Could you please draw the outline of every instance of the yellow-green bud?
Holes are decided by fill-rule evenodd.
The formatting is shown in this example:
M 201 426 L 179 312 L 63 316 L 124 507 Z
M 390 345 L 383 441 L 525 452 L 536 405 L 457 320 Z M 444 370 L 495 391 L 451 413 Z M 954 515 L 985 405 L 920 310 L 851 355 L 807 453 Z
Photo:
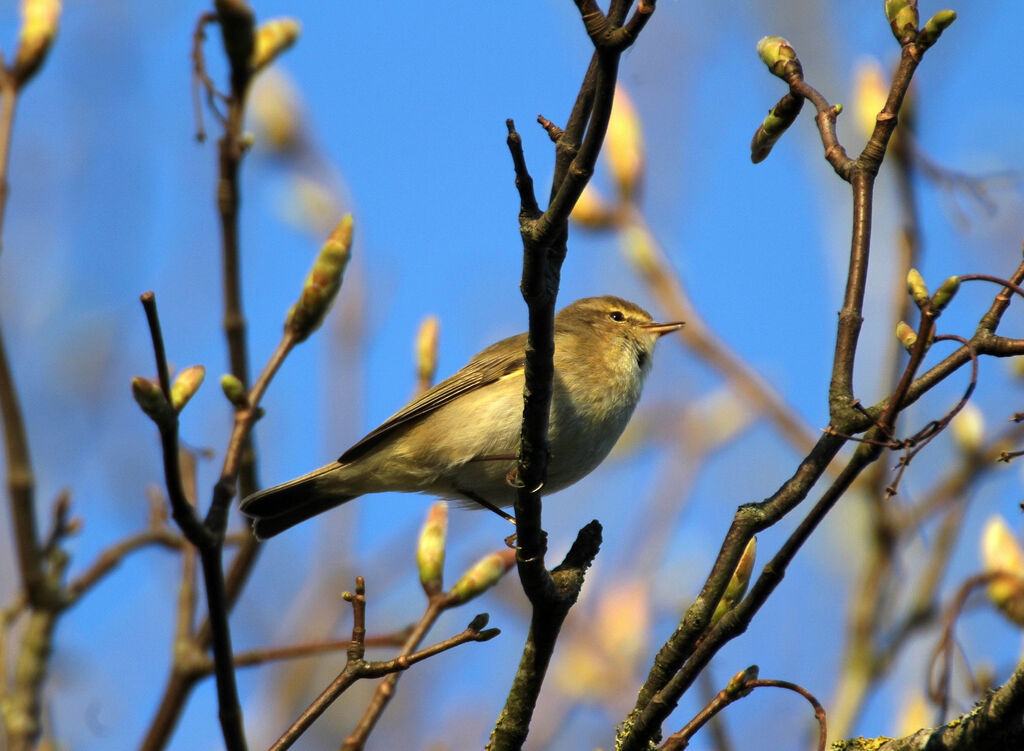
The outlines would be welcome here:
M 917 269 L 912 268 L 908 271 L 907 278 L 907 287 L 909 293 L 919 309 L 923 308 L 930 298 L 930 294 L 922 276 Z
M 772 74 L 786 80 L 791 76 L 802 79 L 802 67 L 794 49 L 787 40 L 778 36 L 766 36 L 759 41 L 757 47 L 758 54 Z
M 247 392 L 244 385 L 240 379 L 233 374 L 228 373 L 221 376 L 220 383 L 223 392 L 231 404 L 237 408 L 241 409 L 247 407 L 249 404 Z
M 497 583 L 515 564 L 515 551 L 507 549 L 486 556 L 473 565 L 452 588 L 453 604 L 462 604 L 478 596 Z
M 917 0 L 885 0 L 884 6 L 886 17 L 890 24 L 891 29 L 896 39 L 902 44 L 909 42 L 917 35 L 919 20 L 917 5 Z
M 948 10 L 940 10 L 927 21 L 919 36 L 919 43 L 925 47 L 930 47 L 936 42 L 946 28 L 948 28 L 957 18 L 956 11 Z
M 956 446 L 964 453 L 969 455 L 977 453 L 983 445 L 985 432 L 985 421 L 980 409 L 972 402 L 968 402 L 953 418 L 950 424 L 951 435 Z
M 736 673 L 729 681 L 725 689 L 727 695 L 731 698 L 741 698 L 749 694 L 753 689 L 747 685 L 752 681 L 758 680 L 759 672 L 759 667 L 756 665 L 752 665 L 747 668 Z
M 982 558 L 985 570 L 993 573 L 1000 572 L 1005 575 L 993 579 L 988 588 L 989 597 L 996 606 L 1015 623 L 1024 626 L 1024 552 L 1008 525 L 1001 516 L 993 516 L 987 521 L 982 534 Z
M 289 311 L 285 326 L 294 333 L 297 342 L 301 342 L 319 327 L 341 285 L 343 274 L 350 258 L 353 232 L 353 221 L 351 215 L 345 215 L 321 249 L 306 279 L 299 300 Z
M 775 144 L 782 135 L 795 120 L 801 110 L 804 99 L 787 93 L 769 112 L 767 116 L 755 132 L 750 145 L 751 153 L 751 161 L 756 164 L 767 158 Z
M 421 384 L 429 384 L 433 381 L 437 367 L 439 332 L 440 322 L 437 316 L 431 315 L 424 318 L 419 327 L 415 342 L 415 351 L 417 378 Z
M 268 20 L 260 24 L 255 33 L 254 47 L 250 63 L 253 73 L 257 73 L 271 63 L 275 58 L 294 44 L 298 37 L 301 30 L 301 23 L 293 18 L 283 17 Z
M 197 392 L 205 377 L 205 368 L 201 365 L 186 367 L 179 373 L 171 387 L 171 404 L 176 412 L 180 412 L 190 399 Z
M 140 377 L 134 377 L 131 384 L 133 396 L 145 414 L 159 424 L 164 422 L 172 413 L 171 407 L 164 395 L 159 385 L 148 379 Z
M 631 266 L 642 276 L 648 279 L 657 275 L 661 269 L 658 246 L 648 230 L 644 227 L 632 223 L 621 233 L 621 245 L 623 254 Z
M 24 84 L 40 68 L 57 33 L 61 14 L 61 0 L 23 0 L 21 7 L 22 23 L 19 34 L 18 43 L 12 66 L 12 73 L 19 85 Z
M 716 625 L 720 619 L 740 601 L 746 592 L 756 558 L 756 537 L 752 537 L 748 542 L 721 599 L 716 607 L 711 619 L 710 626 Z
M 877 117 L 883 108 L 888 98 L 889 85 L 882 65 L 876 59 L 865 59 L 857 64 L 855 71 L 853 115 L 855 123 L 865 139 L 870 138 L 877 123 Z
M 570 218 L 573 222 L 586 229 L 604 229 L 613 225 L 617 215 L 615 211 L 589 182 L 571 211 Z
M 917 339 L 917 333 L 909 324 L 904 321 L 900 321 L 897 325 L 895 332 L 897 338 L 905 349 L 909 352 L 915 346 Z
M 621 198 L 629 201 L 636 193 L 643 176 L 644 164 L 644 150 L 642 125 L 633 103 L 623 87 L 617 85 L 612 110 L 608 124 L 604 152 L 609 164 L 609 168 Z
M 439 502 L 432 505 L 420 534 L 417 552 L 417 564 L 421 585 L 429 597 L 441 591 L 448 521 L 447 503 Z
M 941 311 L 945 309 L 958 291 L 961 282 L 959 276 L 951 276 L 943 283 L 932 297 L 931 302 L 933 309 L 937 311 Z

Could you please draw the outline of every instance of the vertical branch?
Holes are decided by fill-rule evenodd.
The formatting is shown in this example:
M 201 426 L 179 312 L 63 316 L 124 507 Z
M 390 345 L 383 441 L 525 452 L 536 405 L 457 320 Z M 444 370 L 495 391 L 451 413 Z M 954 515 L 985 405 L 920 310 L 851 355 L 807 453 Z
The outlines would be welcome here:
M 18 395 L 0 330 L 0 405 L 7 472 L 7 485 L 21 584 L 29 603 L 37 603 L 41 600 L 42 571 L 37 520 L 34 505 L 34 478 L 27 435 Z M 0 72 L 0 240 L 1 244 L 8 188 L 8 165 L 18 87 L 13 75 L 5 70 Z
M 528 308 L 529 326 L 525 357 L 524 409 L 516 476 L 520 485 L 515 504 L 518 547 L 517 564 L 521 582 L 532 606 L 531 625 L 515 679 L 487 746 L 492 751 L 522 748 L 560 628 L 582 587 L 584 575 L 599 550 L 602 529 L 596 520 L 582 529 L 564 562 L 550 573 L 545 568 L 546 537 L 541 524 L 541 501 L 548 463 L 548 424 L 554 379 L 554 314 L 562 264 L 567 254 L 568 216 L 592 175 L 610 117 L 620 57 L 646 23 L 654 9 L 652 0 L 642 0 L 628 23 L 620 25 L 632 3 L 627 0 L 615 0 L 607 17 L 593 0 L 575 0 L 595 50 L 565 130 L 557 134 L 555 173 L 548 208 L 540 214 L 522 152 L 521 142 L 510 120 L 508 144 L 513 160 L 520 199 L 519 220 L 524 252 L 521 291 Z M 558 131 L 546 124 L 549 134 Z

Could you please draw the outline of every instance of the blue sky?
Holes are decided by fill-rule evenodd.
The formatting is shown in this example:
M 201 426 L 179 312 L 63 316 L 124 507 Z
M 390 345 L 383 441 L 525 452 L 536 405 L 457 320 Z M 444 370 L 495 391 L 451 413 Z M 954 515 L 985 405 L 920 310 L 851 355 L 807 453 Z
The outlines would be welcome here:
M 279 482 L 328 461 L 405 403 L 413 387 L 412 340 L 425 314 L 441 319 L 439 376 L 449 375 L 484 345 L 524 329 L 516 197 L 505 139 L 505 118 L 517 120 L 539 194 L 547 194 L 552 147 L 534 117 L 564 122 L 589 57 L 589 42 L 570 2 L 406 4 L 258 2 L 260 19 L 288 13 L 303 21 L 303 36 L 280 64 L 300 92 L 310 140 L 324 161 L 316 170 L 255 149 L 243 167 L 243 274 L 253 367 L 267 359 L 321 239 L 287 217 L 297 174 L 330 178 L 357 225 L 354 257 L 338 305 L 321 332 L 294 353 L 271 388 L 257 436 L 263 483 Z M 68 486 L 86 530 L 71 543 L 76 566 L 146 522 L 145 487 L 161 478 L 156 434 L 129 397 L 130 377 L 154 370 L 138 293 L 155 290 L 174 365 L 206 364 L 209 381 L 183 416 L 183 439 L 216 455 L 200 467 L 200 496 L 206 504 L 231 420 L 215 381 L 226 363 L 220 330 L 218 237 L 213 201 L 215 147 L 195 143 L 188 56 L 193 22 L 205 5 L 112 2 L 69 3 L 51 59 L 19 103 L 0 276 L 0 316 L 27 415 L 41 505 Z M 807 111 L 763 165 L 749 164 L 748 138 L 783 89 L 756 58 L 755 43 L 767 33 L 787 36 L 802 58 L 807 79 L 834 102 L 852 103 L 853 70 L 864 56 L 890 64 L 898 51 L 877 2 L 663 3 L 634 49 L 624 56 L 621 76 L 643 120 L 647 158 L 643 213 L 706 320 L 818 430 L 827 423 L 826 388 L 849 239 L 849 193 L 825 162 Z M 429 501 L 418 496 L 369 497 L 271 542 L 232 621 L 238 647 L 289 642 L 310 623 L 344 636 L 349 622 L 337 595 L 358 573 L 367 576 L 373 631 L 399 627 L 419 614 L 412 546 Z M 80 749 L 130 747 L 141 737 L 167 673 L 177 562 L 167 553 L 150 550 L 131 559 L 59 624 L 49 698 L 57 736 Z M 1022 162 L 1020 54 L 1015 33 L 1024 10 L 1014 2 L 970 3 L 920 68 L 915 90 L 919 144 L 932 160 L 970 174 L 1016 167 Z M 378 741 L 422 747 L 447 738 L 451 748 L 480 746 L 497 714 L 522 644 L 524 605 L 511 579 L 496 592 L 442 620 L 435 638 L 460 630 L 474 613 L 486 609 L 505 634 L 487 645 L 469 645 L 405 676 Z M 749 663 L 829 697 L 844 615 L 833 594 L 850 584 L 849 562 L 859 557 L 853 501 L 824 526 L 749 632 L 726 649 L 713 668 L 719 682 Z M 736 505 L 768 496 L 799 460 L 763 420 L 693 471 L 656 573 L 648 651 L 663 640 L 705 574 Z M 612 461 L 544 507 L 555 562 L 581 526 L 595 516 L 606 524 L 606 543 L 574 617 L 583 632 L 604 592 L 631 571 L 630 534 L 644 527 L 646 503 L 688 460 L 672 442 L 653 441 Z M 1010 273 L 1020 254 L 1020 195 L 1011 189 L 993 190 L 994 214 L 963 200 L 965 223 L 950 208 L 950 194 L 919 178 L 926 280 L 935 284 L 953 273 Z M 877 375 L 892 328 L 884 295 L 898 218 L 889 174 L 879 180 L 872 272 L 857 385 L 866 402 L 879 398 Z M 653 298 L 622 259 L 615 238 L 574 233 L 559 300 L 611 292 L 658 311 Z M 673 342 L 662 342 L 637 421 L 706 399 L 722 387 L 719 377 Z M 977 571 L 976 535 L 985 516 L 1002 512 L 1019 531 L 1020 468 L 1010 465 L 976 489 L 952 579 Z M 579 738 L 606 745 L 621 714 L 592 706 L 538 719 L 553 749 L 576 748 Z M 492 515 L 453 511 L 448 581 L 508 533 Z M 266 709 L 275 689 L 296 675 L 263 668 L 241 677 L 253 746 L 269 743 L 285 718 Z M 971 657 L 1005 670 L 1019 650 L 1019 638 L 996 619 L 977 614 L 960 631 Z M 924 639 L 870 707 L 860 733 L 892 733 L 894 707 L 919 679 Z M 1019 408 L 1020 388 L 1000 362 L 985 362 L 976 401 L 992 426 Z M 217 747 L 213 694 L 208 685 L 196 693 L 170 748 Z M 769 710 L 798 732 L 807 712 L 790 699 L 768 695 L 731 711 L 737 739 L 749 738 Z M 929 487 L 953 454 L 944 438 L 917 459 L 898 503 Z M 944 320 L 956 333 L 970 333 L 992 290 L 966 289 Z M 338 668 L 327 660 L 308 668 L 300 697 L 308 701 Z M 961 380 L 910 413 L 915 426 L 950 404 Z M 0 9 L 1 45 L 12 50 L 17 15 L 10 2 Z M 845 114 L 838 133 L 852 153 L 862 140 Z M 11 593 L 9 543 L 2 543 L 0 583 Z M 760 540 L 766 558 L 784 538 L 786 523 Z M 348 729 L 358 709 L 336 710 L 333 721 Z M 674 730 L 697 706 L 689 700 L 669 724 Z M 219 39 L 205 45 L 216 75 Z M 1022 323 L 1011 310 L 1007 332 Z

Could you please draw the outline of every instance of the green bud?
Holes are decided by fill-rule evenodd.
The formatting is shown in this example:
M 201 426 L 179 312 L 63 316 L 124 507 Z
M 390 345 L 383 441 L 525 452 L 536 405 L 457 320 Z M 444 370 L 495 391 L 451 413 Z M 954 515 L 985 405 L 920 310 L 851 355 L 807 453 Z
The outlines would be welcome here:
M 927 21 L 919 36 L 919 43 L 925 47 L 931 47 L 938 39 L 944 30 L 950 26 L 957 18 L 956 12 L 951 10 L 940 10 Z
M 772 74 L 786 80 L 791 76 L 802 79 L 802 67 L 793 47 L 784 38 L 776 36 L 766 36 L 757 43 L 757 52 Z
M 155 422 L 161 425 L 172 413 L 171 406 L 167 401 L 159 385 L 148 379 L 136 376 L 132 381 L 132 390 L 133 396 L 145 414 Z
M 171 387 L 171 404 L 176 412 L 180 412 L 190 399 L 197 392 L 205 377 L 205 368 L 201 365 L 196 365 L 184 369 L 179 373 Z
M 293 332 L 297 341 L 301 342 L 319 327 L 341 285 L 343 274 L 350 258 L 353 232 L 353 221 L 351 215 L 345 215 L 321 249 L 306 279 L 299 299 L 289 312 L 284 326 Z
M 751 153 L 751 161 L 756 164 L 767 158 L 775 144 L 782 135 L 795 120 L 801 110 L 804 101 L 802 97 L 796 97 L 788 93 L 770 110 L 768 115 L 756 131 L 750 145 Z
M 756 537 L 752 537 L 748 542 L 721 599 L 715 609 L 710 624 L 712 626 L 716 625 L 720 619 L 740 601 L 746 592 L 756 558 Z
M 462 604 L 478 596 L 497 583 L 515 564 L 515 551 L 507 549 L 486 556 L 473 565 L 452 588 L 453 604 Z
M 441 591 L 448 521 L 447 503 L 439 502 L 432 505 L 420 534 L 417 552 L 417 565 L 421 583 L 425 593 L 430 596 Z
M 895 334 L 897 338 L 908 352 L 912 350 L 917 340 L 917 333 L 910 325 L 901 320 L 897 325 Z
M 885 0 L 884 6 L 886 17 L 890 24 L 891 29 L 896 39 L 902 44 L 909 42 L 917 35 L 919 20 L 917 5 L 917 0 Z
M 937 311 L 941 311 L 945 309 L 958 291 L 961 282 L 959 276 L 951 276 L 943 283 L 932 297 L 931 300 L 932 307 Z
M 247 392 L 242 381 L 233 374 L 228 373 L 221 376 L 220 383 L 223 392 L 231 404 L 238 409 L 246 408 L 249 404 Z
M 922 276 L 917 269 L 912 268 L 908 271 L 907 278 L 907 287 L 909 293 L 919 309 L 922 309 L 929 300 L 930 294 Z
M 753 681 L 757 680 L 759 673 L 759 667 L 755 664 L 745 669 L 740 671 L 733 676 L 728 683 L 725 689 L 727 695 L 731 698 L 741 698 L 749 694 L 753 689 L 747 685 Z

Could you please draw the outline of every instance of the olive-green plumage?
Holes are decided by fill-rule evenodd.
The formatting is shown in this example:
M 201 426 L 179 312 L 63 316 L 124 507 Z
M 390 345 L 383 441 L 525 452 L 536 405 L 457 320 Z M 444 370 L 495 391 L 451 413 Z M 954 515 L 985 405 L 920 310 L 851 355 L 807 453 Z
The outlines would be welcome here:
M 525 333 L 492 344 L 472 358 L 466 366 L 419 397 L 345 452 L 338 461 L 244 499 L 240 510 L 252 518 L 255 535 L 264 540 L 308 518 L 364 494 L 390 491 L 427 493 L 448 499 L 475 502 L 482 499 L 496 506 L 512 506 L 516 492 L 507 479 L 516 462 L 523 411 Z M 553 394 L 549 425 L 550 459 L 544 493 L 551 493 L 571 485 L 592 471 L 608 454 L 625 427 L 639 399 L 658 337 L 682 327 L 681 323 L 658 324 L 640 307 L 615 296 L 579 299 L 556 314 Z

